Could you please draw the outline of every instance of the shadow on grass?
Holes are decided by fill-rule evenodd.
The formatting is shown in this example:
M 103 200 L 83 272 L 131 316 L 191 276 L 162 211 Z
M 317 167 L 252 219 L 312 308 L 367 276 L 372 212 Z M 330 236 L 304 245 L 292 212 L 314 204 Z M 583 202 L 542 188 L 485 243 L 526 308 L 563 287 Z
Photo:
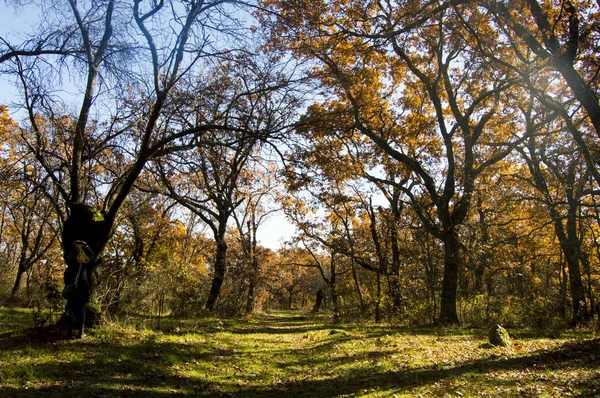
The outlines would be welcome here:
M 485 379 L 487 374 L 502 371 L 523 371 L 541 366 L 548 369 L 572 368 L 597 370 L 600 359 L 600 339 L 564 344 L 556 349 L 516 358 L 488 358 L 459 364 L 450 368 L 423 367 L 409 370 L 382 371 L 375 369 L 346 369 L 332 376 L 317 377 L 299 373 L 293 380 L 287 379 L 261 384 L 261 376 L 240 373 L 248 382 L 242 385 L 237 378 L 224 375 L 218 382 L 211 381 L 211 373 L 223 372 L 220 366 L 229 363 L 241 363 L 239 357 L 250 353 L 228 347 L 217 341 L 198 340 L 187 343 L 165 339 L 158 341 L 156 335 L 144 336 L 131 335 L 126 337 L 103 335 L 80 341 L 65 341 L 58 338 L 35 339 L 25 334 L 0 339 L 0 359 L 15 359 L 15 363 L 0 363 L 0 397 L 134 397 L 162 397 L 185 396 L 208 397 L 230 396 L 243 397 L 269 397 L 296 396 L 315 397 L 358 396 L 373 388 L 401 393 L 409 393 L 414 389 L 466 376 L 475 380 Z M 288 316 L 267 315 L 244 323 L 238 322 L 224 323 L 224 330 L 234 334 L 301 334 L 318 331 L 351 330 L 342 326 L 323 324 L 322 320 Z M 365 338 L 352 333 L 323 333 L 318 344 L 295 348 L 292 357 L 282 364 L 303 370 L 310 368 L 311 361 L 323 368 L 329 360 L 349 362 L 384 358 L 391 353 L 384 351 L 368 351 L 332 359 L 325 354 L 342 341 Z M 595 378 L 576 381 L 584 396 L 597 396 L 599 385 Z M 258 361 L 263 361 L 273 366 L 272 357 L 281 353 L 260 346 L 252 353 Z M 369 338 L 398 331 L 389 327 L 369 327 L 357 329 L 368 334 Z M 22 356 L 28 353 L 41 360 L 23 360 Z M 515 380 L 500 381 L 495 378 L 494 383 L 514 384 Z M 12 380 L 12 386 L 3 385 L 2 377 Z M 180 369 L 194 370 L 186 373 Z
M 16 363 L 5 363 L 0 366 L 0 397 L 110 397 L 133 396 L 164 397 L 176 395 L 211 396 L 219 396 L 221 387 L 197 378 L 182 377 L 176 370 L 185 364 L 194 363 L 210 363 L 217 357 L 225 357 L 232 354 L 230 350 L 196 344 L 192 345 L 169 342 L 158 342 L 152 338 L 139 341 L 116 341 L 98 340 L 93 338 L 80 340 L 49 339 L 32 341 L 26 334 L 0 340 L 0 350 L 5 350 L 2 355 L 11 357 L 11 350 Z M 2 385 L 2 376 L 23 382 L 19 387 Z M 35 353 L 30 361 L 15 358 L 23 353 Z M 33 383 L 44 384 L 41 387 Z
M 362 392 L 371 390 L 394 391 L 401 394 L 409 392 L 413 389 L 434 384 L 446 380 L 452 381 L 467 374 L 470 378 L 480 379 L 485 378 L 486 374 L 503 371 L 516 371 L 539 370 L 543 374 L 548 369 L 557 370 L 566 368 L 595 370 L 595 375 L 589 378 L 575 381 L 575 387 L 581 391 L 580 397 L 600 397 L 600 338 L 595 340 L 565 344 L 556 349 L 516 358 L 490 359 L 467 362 L 451 368 L 441 369 L 434 367 L 415 369 L 404 371 L 372 372 L 367 374 L 362 370 L 353 370 L 342 376 L 318 380 L 298 381 L 257 389 L 243 396 L 257 397 L 304 396 L 311 397 L 360 396 Z M 494 386 L 498 387 L 502 383 L 513 388 L 518 379 L 494 380 Z M 361 359 L 382 357 L 382 352 L 368 352 L 360 355 Z M 559 396 L 554 393 L 548 396 Z M 518 395 L 517 390 L 512 390 Z

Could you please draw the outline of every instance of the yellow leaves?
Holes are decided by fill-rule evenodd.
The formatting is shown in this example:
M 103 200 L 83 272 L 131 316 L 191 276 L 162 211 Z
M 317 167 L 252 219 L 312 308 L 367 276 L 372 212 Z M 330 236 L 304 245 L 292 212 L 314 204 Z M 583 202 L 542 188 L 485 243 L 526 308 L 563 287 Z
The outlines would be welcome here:
M 7 106 L 0 105 L 0 161 L 11 163 L 15 161 L 18 156 L 15 152 L 16 152 L 15 138 L 17 137 L 17 131 L 18 125 L 9 115 Z
M 16 122 L 9 116 L 8 109 L 5 105 L 0 105 L 0 139 L 4 140 L 7 136 L 7 134 L 14 134 L 18 126 Z

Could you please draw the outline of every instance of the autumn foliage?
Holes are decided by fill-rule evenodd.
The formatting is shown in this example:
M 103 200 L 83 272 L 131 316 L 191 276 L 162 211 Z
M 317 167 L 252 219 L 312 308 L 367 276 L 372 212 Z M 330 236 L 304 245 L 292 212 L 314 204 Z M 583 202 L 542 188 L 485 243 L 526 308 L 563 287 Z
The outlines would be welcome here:
M 297 1 L 263 0 L 257 4 L 238 2 L 173 2 L 173 6 L 136 1 L 131 9 L 112 2 L 103 5 L 69 2 L 69 10 L 56 8 L 66 20 L 39 22 L 53 35 L 20 41 L 18 37 L 5 37 L 0 45 L 0 72 L 16 81 L 23 113 L 0 106 L 0 300 L 35 307 L 40 324 L 54 322 L 61 310 L 59 293 L 67 243 L 63 234 L 78 206 L 86 205 L 97 219 L 88 230 L 73 233 L 99 236 L 93 305 L 108 317 L 152 316 L 158 328 L 165 316 L 182 317 L 212 312 L 236 316 L 263 309 L 312 309 L 319 294 L 332 320 L 361 319 L 402 324 L 524 325 L 539 327 L 588 324 L 597 317 L 600 298 L 600 213 L 599 209 L 600 109 L 598 102 L 600 11 L 596 2 L 580 1 L 503 1 Z M 264 247 L 259 237 L 267 220 L 276 216 L 295 226 L 295 235 L 279 247 Z M 74 108 L 57 90 L 67 69 L 85 81 Z M 154 30 L 162 23 L 171 24 L 171 33 Z M 51 68 L 49 60 L 60 60 L 62 67 Z M 123 23 L 127 14 L 135 24 Z

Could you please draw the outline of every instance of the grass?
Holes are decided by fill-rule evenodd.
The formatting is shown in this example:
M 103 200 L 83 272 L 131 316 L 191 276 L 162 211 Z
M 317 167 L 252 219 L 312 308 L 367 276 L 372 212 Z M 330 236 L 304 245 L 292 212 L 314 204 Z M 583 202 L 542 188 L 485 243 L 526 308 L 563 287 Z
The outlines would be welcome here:
M 367 325 L 332 325 L 322 318 L 314 318 L 293 311 L 257 315 L 247 320 L 197 319 L 179 323 L 168 332 L 162 332 L 109 325 L 91 330 L 85 340 L 64 340 L 52 335 L 13 333 L 0 338 L 0 397 L 60 397 L 65 396 L 120 397 L 222 396 L 229 397 L 356 397 L 470 396 L 517 397 L 600 396 L 600 339 L 592 339 L 588 331 L 573 331 L 552 337 L 527 331 L 512 331 L 514 344 L 511 348 L 486 348 L 486 330 L 453 328 L 445 329 L 416 329 Z
M 11 334 L 33 326 L 33 315 L 31 309 L 13 308 L 5 308 L 0 305 L 0 338 L 4 336 L 5 337 Z

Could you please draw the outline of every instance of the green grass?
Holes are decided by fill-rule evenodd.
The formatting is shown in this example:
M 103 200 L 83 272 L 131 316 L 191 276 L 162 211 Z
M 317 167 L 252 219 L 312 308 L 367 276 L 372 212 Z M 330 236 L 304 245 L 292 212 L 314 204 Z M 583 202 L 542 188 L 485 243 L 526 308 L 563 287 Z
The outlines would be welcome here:
M 7 308 L 0 306 L 0 337 L 9 335 L 11 334 L 33 326 L 33 315 L 31 309 L 13 308 Z
M 514 346 L 510 348 L 486 348 L 486 331 L 475 329 L 416 329 L 367 325 L 331 325 L 326 320 L 291 311 L 257 315 L 247 320 L 195 319 L 177 323 L 168 333 L 109 325 L 91 330 L 85 340 L 64 340 L 48 335 L 13 334 L 0 339 L 0 397 L 52 397 L 59 396 L 124 397 L 218 396 L 239 397 L 356 397 L 470 396 L 523 397 L 595 396 L 600 393 L 600 339 L 591 339 L 587 331 L 572 331 L 558 337 L 537 336 L 531 331 L 513 331 Z

